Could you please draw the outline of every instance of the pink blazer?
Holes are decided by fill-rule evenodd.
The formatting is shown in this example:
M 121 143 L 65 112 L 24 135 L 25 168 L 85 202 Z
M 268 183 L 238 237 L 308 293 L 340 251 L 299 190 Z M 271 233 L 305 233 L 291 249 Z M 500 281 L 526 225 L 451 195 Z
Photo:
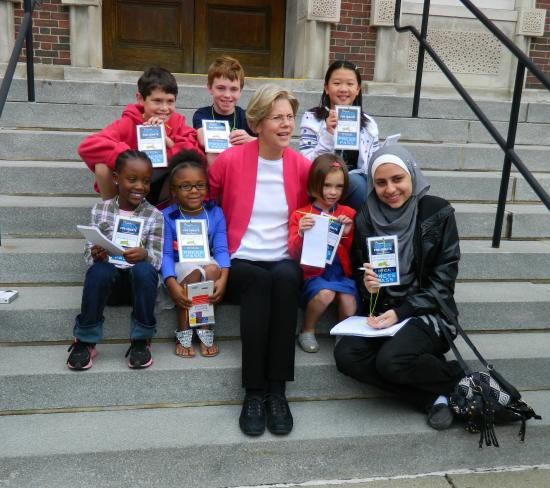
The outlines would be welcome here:
M 259 148 L 258 141 L 254 140 L 248 143 L 233 147 L 225 151 L 216 158 L 209 170 L 210 198 L 218 200 L 226 217 L 229 251 L 232 255 L 238 248 L 250 221 L 254 202 L 258 166 Z M 289 217 L 297 209 L 307 204 L 308 200 L 306 191 L 308 174 L 311 162 L 293 149 L 287 147 L 283 154 L 283 170 L 284 188 L 288 207 Z

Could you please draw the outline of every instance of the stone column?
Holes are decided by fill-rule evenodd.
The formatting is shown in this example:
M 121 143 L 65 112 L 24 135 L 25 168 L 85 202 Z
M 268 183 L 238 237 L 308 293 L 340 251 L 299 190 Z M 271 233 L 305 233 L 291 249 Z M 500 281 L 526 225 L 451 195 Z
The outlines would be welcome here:
M 70 5 L 70 34 L 71 66 L 101 68 L 102 66 L 102 37 L 101 0 L 61 0 L 63 5 Z
M 21 0 L 0 0 L 0 63 L 8 63 L 14 44 L 15 40 L 14 13 L 13 3 L 19 3 Z
M 337 23 L 340 19 L 340 0 L 325 1 L 317 0 L 297 0 L 297 13 L 296 30 L 294 38 L 295 46 L 294 77 L 319 79 L 323 78 L 328 66 L 330 45 L 330 33 L 331 23 Z

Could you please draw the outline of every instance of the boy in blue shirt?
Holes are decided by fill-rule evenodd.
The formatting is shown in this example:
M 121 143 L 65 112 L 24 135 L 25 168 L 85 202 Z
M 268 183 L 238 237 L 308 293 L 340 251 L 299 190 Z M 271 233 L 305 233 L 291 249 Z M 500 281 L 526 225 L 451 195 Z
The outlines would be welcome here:
M 197 129 L 199 143 L 204 147 L 204 137 L 202 129 L 202 120 L 227 120 L 230 130 L 230 144 L 235 145 L 240 145 L 255 139 L 255 136 L 247 124 L 245 112 L 237 103 L 241 95 L 244 84 L 244 71 L 240 63 L 232 57 L 224 55 L 216 59 L 210 66 L 208 70 L 208 91 L 212 98 L 212 105 L 200 108 L 193 114 L 193 128 Z M 216 154 L 207 154 L 209 166 L 215 158 Z

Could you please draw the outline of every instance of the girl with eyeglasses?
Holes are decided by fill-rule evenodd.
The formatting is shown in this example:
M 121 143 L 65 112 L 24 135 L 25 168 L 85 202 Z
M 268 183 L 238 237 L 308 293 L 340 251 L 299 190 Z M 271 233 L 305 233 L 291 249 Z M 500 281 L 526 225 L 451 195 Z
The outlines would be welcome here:
M 164 286 L 171 300 L 165 300 L 168 304 L 162 308 L 171 308 L 175 305 L 178 311 L 178 329 L 176 333 L 176 355 L 187 358 L 195 357 L 195 351 L 192 345 L 193 331 L 189 326 L 187 310 L 192 304 L 185 292 L 185 285 L 210 280 L 214 281 L 214 291 L 208 300 L 213 304 L 219 303 L 225 291 L 229 272 L 230 262 L 228 250 L 225 219 L 222 210 L 212 201 L 207 202 L 208 186 L 206 163 L 201 155 L 193 151 L 182 151 L 172 158 L 171 164 L 173 168 L 169 176 L 169 186 L 173 204 L 163 210 L 164 224 L 164 246 L 161 270 Z M 206 220 L 211 259 L 208 264 L 185 263 L 179 262 L 176 225 L 177 220 Z M 219 352 L 219 348 L 214 342 L 214 331 L 207 326 L 196 329 L 199 340 L 200 354 L 206 357 L 216 356 Z
M 335 152 L 334 133 L 337 124 L 336 105 L 362 106 L 361 78 L 358 68 L 352 63 L 342 60 L 337 60 L 330 65 L 326 73 L 323 92 L 318 106 L 306 111 L 302 118 L 300 128 L 300 152 L 306 157 L 312 161 L 322 154 Z M 378 131 L 378 126 L 373 118 L 362 112 L 359 150 L 345 150 L 342 154 L 349 171 L 349 188 L 344 198 L 343 203 L 359 211 L 367 199 L 367 165 L 371 155 L 379 148 Z

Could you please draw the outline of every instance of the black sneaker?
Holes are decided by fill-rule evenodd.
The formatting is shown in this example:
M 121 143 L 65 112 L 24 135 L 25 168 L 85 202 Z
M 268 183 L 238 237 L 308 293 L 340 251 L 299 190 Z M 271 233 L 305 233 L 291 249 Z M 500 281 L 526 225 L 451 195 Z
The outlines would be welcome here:
M 258 436 L 264 433 L 266 424 L 266 416 L 263 398 L 255 395 L 246 395 L 244 399 L 241 413 L 239 419 L 239 425 L 243 433 L 250 436 Z
M 128 367 L 132 369 L 143 369 L 149 367 L 153 362 L 152 356 L 150 351 L 151 347 L 150 341 L 144 339 L 142 340 L 132 340 L 129 348 L 125 355 L 125 358 L 129 356 Z
M 96 355 L 95 343 L 89 343 L 80 341 L 76 339 L 67 350 L 71 353 L 70 354 L 67 360 L 67 365 L 70 369 L 79 370 L 91 369 L 93 363 L 93 359 Z
M 451 408 L 447 404 L 443 403 L 438 403 L 433 405 L 432 405 L 428 413 L 427 423 L 431 427 L 436 430 L 444 430 L 450 428 L 453 422 L 454 417 Z
M 266 396 L 265 401 L 267 416 L 267 428 L 272 434 L 281 435 L 289 434 L 292 430 L 293 426 L 293 418 L 286 398 L 284 395 L 272 393 L 268 393 Z

